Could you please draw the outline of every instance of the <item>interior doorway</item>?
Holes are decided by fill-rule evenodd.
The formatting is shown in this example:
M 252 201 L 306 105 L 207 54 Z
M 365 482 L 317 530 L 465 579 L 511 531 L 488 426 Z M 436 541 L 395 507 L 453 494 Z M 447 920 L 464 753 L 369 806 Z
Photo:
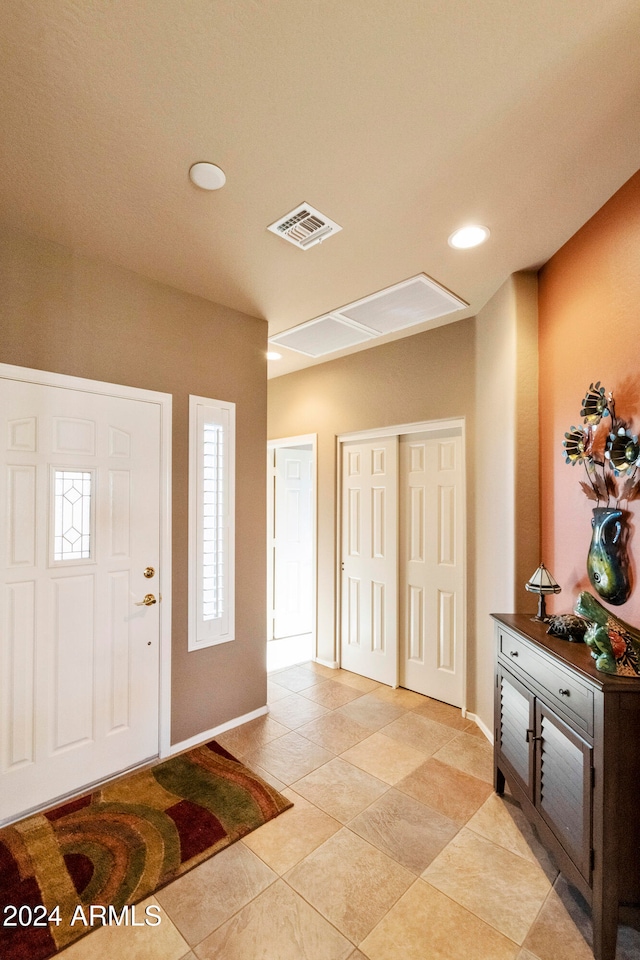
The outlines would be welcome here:
M 307 435 L 268 442 L 268 533 L 267 552 L 268 590 L 267 613 L 267 669 L 271 671 L 313 659 L 316 647 L 316 435 Z

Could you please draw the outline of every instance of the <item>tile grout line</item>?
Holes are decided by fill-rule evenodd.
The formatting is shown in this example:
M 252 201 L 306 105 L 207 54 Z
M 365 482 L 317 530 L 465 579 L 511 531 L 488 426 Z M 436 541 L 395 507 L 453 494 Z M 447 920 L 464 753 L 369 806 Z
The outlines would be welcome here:
M 457 907 L 463 910 L 468 914 L 514 945 L 519 953 L 523 949 L 522 944 L 519 944 L 496 927 L 491 922 L 480 916 L 468 907 L 458 901 L 443 890 L 421 877 L 417 878 L 439 894 L 447 899 Z M 530 930 L 532 925 L 530 925 L 524 938 L 523 943 Z
M 353 768 L 370 776 L 384 786 L 384 792 L 375 798 L 345 823 L 340 820 L 318 805 L 313 801 L 306 797 L 304 795 L 301 791 L 296 789 L 297 786 L 305 777 L 327 765 L 332 760 L 329 760 L 315 768 L 313 770 L 289 784 L 286 784 L 288 788 L 298 793 L 319 812 L 331 817 L 333 819 L 340 824 L 340 830 L 344 829 L 348 830 L 351 835 L 364 839 L 354 832 L 349 825 L 358 817 L 365 813 L 380 800 L 389 793 L 390 790 L 397 788 L 397 783 L 389 783 L 380 779 L 370 772 L 359 767 L 343 756 L 344 754 L 354 747 L 378 733 L 384 734 L 384 730 L 397 720 L 408 714 L 412 714 L 418 708 L 414 706 L 415 707 L 402 707 L 403 712 L 399 717 L 392 720 L 382 726 L 372 730 L 363 738 L 339 753 L 335 753 L 335 750 L 330 750 L 323 744 L 319 744 L 299 730 L 307 724 L 302 722 L 298 727 L 290 728 L 289 732 L 296 732 L 304 739 L 315 746 L 320 746 L 329 752 L 333 755 L 331 759 L 342 759 L 344 763 L 349 763 Z M 457 740 L 461 739 L 461 733 L 467 733 L 467 728 L 461 729 L 457 727 L 451 726 L 438 720 L 426 717 L 430 722 L 447 729 L 454 731 L 449 741 L 433 753 L 424 755 L 424 762 L 431 758 L 437 758 L 437 754 L 445 747 L 453 743 Z M 495 927 L 485 919 L 476 915 L 473 911 L 464 906 L 454 899 L 441 891 L 438 891 L 444 896 L 459 907 L 461 908 L 481 922 L 494 930 L 501 936 L 513 943 L 518 950 L 522 949 L 522 945 L 518 944 Z M 483 783 L 482 778 L 476 777 L 475 774 L 449 763 L 444 759 L 439 761 L 457 771 L 479 780 Z M 289 868 L 288 872 L 298 866 L 315 853 L 324 843 L 321 843 Z M 407 891 L 406 890 L 401 894 L 400 894 L 388 908 L 378 922 L 378 923 L 382 922 L 397 903 Z M 319 684 L 314 684 L 300 691 L 292 691 L 308 700 L 312 702 L 318 703 L 318 701 L 313 701 L 311 697 L 305 695 L 304 690 L 310 690 L 315 688 Z M 402 866 L 394 857 L 376 847 L 377 850 L 384 856 L 392 862 Z M 367 695 L 367 691 L 363 691 L 358 695 L 345 703 L 353 703 Z M 323 716 L 328 716 L 340 709 L 340 707 L 346 704 L 342 704 L 333 708 L 328 708 L 328 713 Z M 407 890 L 410 889 L 417 880 L 421 880 L 425 883 L 429 882 L 424 880 L 421 874 L 415 877 Z M 319 911 L 303 896 L 303 898 L 308 904 L 328 922 L 331 922 Z M 478 833 L 471 828 L 468 828 L 473 834 L 483 840 L 487 840 L 487 838 Z M 541 909 L 550 893 L 553 888 L 553 884 L 550 883 L 550 888 L 540 908 Z M 464 824 L 460 824 L 456 836 L 457 836 L 462 829 L 467 826 L 469 821 Z M 514 854 L 524 861 L 523 862 L 531 863 L 531 861 L 519 854 Z M 302 896 L 289 884 L 287 880 L 283 880 L 287 885 L 292 890 L 300 896 Z M 272 743 L 277 741 L 282 736 L 286 736 L 286 734 L 281 734 L 270 741 Z M 495 844 L 508 852 L 515 853 L 507 848 L 498 843 L 499 844 Z M 354 943 L 355 947 L 359 944 L 347 937 L 350 943 Z M 526 937 L 533 924 L 531 924 L 528 929 L 524 939 L 526 939 Z M 376 924 L 369 933 L 370 933 L 379 925 Z M 399 740 L 400 744 L 405 741 Z M 480 809 L 485 804 L 481 804 Z M 280 875 L 280 876 L 284 879 L 284 875 Z M 384 703 L 386 701 L 382 700 L 380 701 Z M 402 776 L 400 780 L 404 779 Z M 432 888 L 437 890 L 439 888 Z M 411 746 L 409 743 L 407 746 Z M 428 804 L 424 805 L 428 807 Z M 319 705 L 324 706 L 324 704 Z M 337 932 L 342 933 L 342 931 Z M 310 722 L 314 721 L 306 721 Z M 488 841 L 492 842 L 496 841 Z

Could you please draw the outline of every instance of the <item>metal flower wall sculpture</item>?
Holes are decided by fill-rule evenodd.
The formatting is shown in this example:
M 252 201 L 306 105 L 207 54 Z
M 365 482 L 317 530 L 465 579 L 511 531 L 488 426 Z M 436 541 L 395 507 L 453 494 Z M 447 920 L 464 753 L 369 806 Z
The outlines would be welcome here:
M 563 443 L 565 462 L 574 466 L 580 462 L 585 468 L 588 481 L 581 481 L 581 486 L 587 497 L 598 504 L 603 503 L 608 507 L 614 498 L 617 508 L 623 500 L 629 501 L 640 497 L 640 476 L 636 473 L 640 465 L 640 443 L 628 424 L 616 416 L 613 394 L 607 393 L 599 381 L 590 385 L 580 411 L 585 426 L 572 426 L 565 436 Z
M 626 550 L 627 531 L 626 516 L 620 505 L 640 497 L 640 443 L 628 423 L 617 417 L 612 392 L 607 393 L 599 381 L 591 384 L 583 400 L 580 414 L 583 418 L 583 426 L 572 426 L 565 436 L 563 447 L 565 462 L 574 466 L 580 462 L 584 467 L 587 479 L 579 484 L 587 497 L 596 503 L 593 513 L 591 543 L 587 560 L 587 568 L 590 580 L 596 591 L 611 604 L 622 604 L 628 599 L 630 588 Z

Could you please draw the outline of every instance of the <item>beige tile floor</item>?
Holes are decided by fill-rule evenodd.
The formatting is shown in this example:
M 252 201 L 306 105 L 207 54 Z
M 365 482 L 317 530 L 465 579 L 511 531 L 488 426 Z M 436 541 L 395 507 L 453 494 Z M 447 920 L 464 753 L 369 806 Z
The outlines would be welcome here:
M 219 742 L 290 797 L 293 808 L 160 891 L 150 900 L 161 908 L 162 923 L 156 927 L 99 929 L 58 956 L 65 960 L 281 960 L 591 960 L 589 909 L 561 876 L 513 801 L 492 793 L 491 748 L 478 728 L 453 708 L 408 691 L 390 689 L 358 676 L 311 663 L 272 673 L 269 682 L 270 715 L 222 735 Z M 640 959 L 640 933 L 621 926 L 617 960 Z

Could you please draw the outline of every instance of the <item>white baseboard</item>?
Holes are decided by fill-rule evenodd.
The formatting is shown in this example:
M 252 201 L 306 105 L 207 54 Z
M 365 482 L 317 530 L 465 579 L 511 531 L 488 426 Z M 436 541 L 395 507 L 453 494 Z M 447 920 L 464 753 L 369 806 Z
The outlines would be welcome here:
M 494 739 L 493 734 L 479 717 L 473 713 L 467 712 L 466 714 L 466 718 L 475 722 L 490 743 L 493 745 Z
M 320 659 L 322 658 L 315 657 L 312 661 L 331 669 L 339 669 L 339 663 L 336 661 L 331 661 Z
M 266 705 L 249 713 L 233 719 L 207 731 L 198 734 L 186 740 L 170 746 L 169 751 L 165 756 L 171 756 L 180 752 L 208 741 L 229 730 L 265 715 L 270 711 L 267 705 Z

